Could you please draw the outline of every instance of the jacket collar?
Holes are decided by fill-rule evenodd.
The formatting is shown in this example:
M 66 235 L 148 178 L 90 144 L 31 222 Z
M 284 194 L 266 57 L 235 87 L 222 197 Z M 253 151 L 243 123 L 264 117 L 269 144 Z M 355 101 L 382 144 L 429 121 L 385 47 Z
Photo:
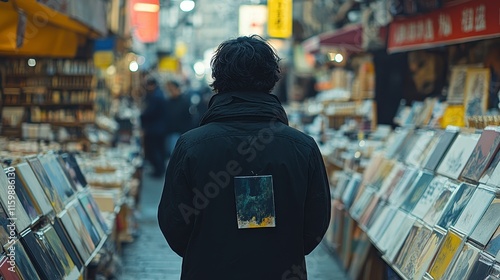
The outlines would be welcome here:
M 209 103 L 207 112 L 205 113 L 200 122 L 200 126 L 210 122 L 221 121 L 241 120 L 256 121 L 267 121 L 276 120 L 288 125 L 288 120 L 285 112 L 280 102 L 276 96 L 272 94 L 257 92 L 229 92 L 225 93 L 218 93 L 213 95 Z

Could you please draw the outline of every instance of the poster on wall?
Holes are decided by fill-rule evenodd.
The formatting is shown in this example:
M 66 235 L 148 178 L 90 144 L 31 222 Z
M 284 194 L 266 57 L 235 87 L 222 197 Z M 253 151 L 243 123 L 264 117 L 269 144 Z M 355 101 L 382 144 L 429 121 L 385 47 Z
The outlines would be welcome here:
M 490 70 L 486 68 L 479 69 L 471 68 L 467 69 L 467 73 L 465 85 L 465 92 L 464 96 L 465 100 L 464 104 L 465 106 L 465 117 L 476 116 L 480 116 L 484 114 L 487 110 L 489 90 L 490 76 Z

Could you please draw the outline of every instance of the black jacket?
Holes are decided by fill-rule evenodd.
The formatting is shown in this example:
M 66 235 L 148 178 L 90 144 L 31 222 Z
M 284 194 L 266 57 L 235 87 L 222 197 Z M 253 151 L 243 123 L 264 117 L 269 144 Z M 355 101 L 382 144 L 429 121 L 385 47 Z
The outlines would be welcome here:
M 183 258 L 181 279 L 253 280 L 306 279 L 305 258 L 320 242 L 326 231 L 330 218 L 330 198 L 329 185 L 321 155 L 314 139 L 288 126 L 286 115 L 277 98 L 272 94 L 248 93 L 221 93 L 213 96 L 208 110 L 201 121 L 201 126 L 182 135 L 177 144 L 167 169 L 164 189 L 158 211 L 159 225 L 171 248 Z M 276 227 L 248 229 L 238 229 L 234 184 L 234 176 L 273 175 Z

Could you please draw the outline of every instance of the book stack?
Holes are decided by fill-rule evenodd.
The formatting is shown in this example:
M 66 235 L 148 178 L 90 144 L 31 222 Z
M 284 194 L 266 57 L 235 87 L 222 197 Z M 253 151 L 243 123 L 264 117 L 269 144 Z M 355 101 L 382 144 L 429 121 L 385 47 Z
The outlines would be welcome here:
M 378 251 L 385 263 L 403 279 L 482 279 L 499 272 L 500 263 L 500 127 L 490 126 L 482 130 L 474 131 L 459 130 L 455 127 L 439 130 L 407 128 L 396 129 L 388 139 L 385 149 L 376 152 L 363 173 L 342 170 L 344 180 L 338 180 L 333 193 L 333 219 L 338 219 L 338 212 L 348 213 L 350 219 L 331 222 L 333 235 L 348 228 L 360 228 L 367 236 L 355 234 L 356 229 L 338 239 L 329 239 L 338 243 L 335 248 L 349 249 L 350 253 L 340 250 L 344 262 L 350 262 L 346 267 L 352 279 L 357 279 L 363 272 L 363 264 L 368 261 L 370 246 Z

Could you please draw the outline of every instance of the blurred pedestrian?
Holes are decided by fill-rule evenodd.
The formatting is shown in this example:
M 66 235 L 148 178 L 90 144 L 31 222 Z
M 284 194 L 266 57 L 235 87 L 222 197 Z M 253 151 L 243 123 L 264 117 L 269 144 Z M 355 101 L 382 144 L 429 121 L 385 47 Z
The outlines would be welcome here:
M 190 107 L 191 105 L 190 96 L 184 94 L 179 83 L 173 80 L 169 80 L 166 84 L 166 89 L 169 95 L 167 102 L 167 121 L 166 126 L 167 148 L 167 155 L 170 156 L 180 135 L 192 128 L 192 116 L 190 113 Z
M 182 135 L 178 141 L 167 169 L 163 192 L 158 210 L 159 225 L 170 247 L 183 258 L 181 279 L 253 280 L 258 279 L 307 279 L 305 257 L 320 243 L 329 225 L 331 204 L 328 180 L 322 156 L 313 138 L 288 126 L 287 116 L 277 97 L 270 93 L 279 79 L 279 58 L 274 50 L 260 37 L 255 35 L 225 41 L 218 47 L 212 60 L 213 96 L 199 127 Z
M 166 113 L 166 98 L 164 93 L 160 88 L 156 79 L 154 78 L 147 78 L 145 88 L 144 107 L 140 117 L 141 125 L 143 132 L 143 142 L 145 159 L 152 165 L 153 168 L 152 177 L 161 177 L 165 171 L 165 164 L 166 156 L 165 147 L 166 125 L 165 125 L 167 116 Z

